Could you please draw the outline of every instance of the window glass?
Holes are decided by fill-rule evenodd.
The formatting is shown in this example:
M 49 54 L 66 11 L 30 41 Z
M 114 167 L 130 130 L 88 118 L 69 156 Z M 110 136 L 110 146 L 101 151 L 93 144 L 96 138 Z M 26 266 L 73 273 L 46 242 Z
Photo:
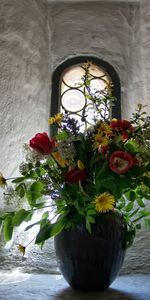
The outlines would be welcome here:
M 108 102 L 107 110 L 104 111 L 104 104 L 103 100 L 99 108 L 101 112 L 97 117 L 97 111 L 93 100 L 98 98 L 101 99 L 107 95 L 108 95 L 108 88 L 112 85 L 111 79 L 104 69 L 90 62 L 86 62 L 88 63 L 74 65 L 66 68 L 62 74 L 60 81 L 60 108 L 61 112 L 65 113 L 66 112 L 70 114 L 70 117 L 73 117 L 78 120 L 84 131 L 86 126 L 94 124 L 94 118 L 103 118 L 104 113 L 107 117 L 111 115 L 111 108 Z M 84 127 L 85 121 L 86 118 L 86 124 Z
M 109 102 L 106 110 L 101 102 L 100 112 L 98 118 L 98 119 L 103 118 L 103 115 L 109 114 L 110 117 L 121 118 L 120 90 L 120 81 L 118 75 L 113 67 L 107 62 L 95 57 L 85 56 L 76 57 L 70 58 L 60 64 L 55 70 L 53 74 L 52 81 L 51 108 L 50 116 L 56 115 L 60 111 L 64 113 L 66 112 L 70 114 L 70 117 L 73 117 L 78 120 L 84 131 L 85 127 L 83 125 L 85 122 L 85 116 L 87 121 L 86 128 L 89 124 L 93 124 L 93 121 L 96 117 L 96 113 L 91 101 L 90 96 L 99 97 L 100 99 L 107 94 L 107 89 L 111 88 L 112 96 L 116 99 L 112 106 L 110 102 Z M 89 64 L 90 83 L 85 80 L 86 76 L 85 65 Z M 52 136 L 55 131 L 54 127 L 50 133 Z M 85 87 L 85 82 L 86 81 L 86 86 Z

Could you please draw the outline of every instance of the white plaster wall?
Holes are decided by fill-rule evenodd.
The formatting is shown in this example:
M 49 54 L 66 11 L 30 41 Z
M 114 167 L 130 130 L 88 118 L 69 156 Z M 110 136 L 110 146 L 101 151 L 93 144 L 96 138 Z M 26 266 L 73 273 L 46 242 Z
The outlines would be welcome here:
M 150 1 L 148 0 L 142 0 L 141 5 L 140 15 L 141 35 L 141 52 L 143 68 L 143 73 L 142 75 L 144 83 L 144 92 L 143 94 L 144 102 L 150 107 L 150 63 Z M 150 115 L 150 110 L 148 110 L 149 112 Z
M 0 158 L 0 171 L 7 177 L 11 177 L 18 173 L 18 167 L 22 159 L 22 145 L 26 142 L 38 132 L 48 131 L 48 120 L 50 108 L 50 91 L 49 87 L 51 67 L 49 53 L 50 39 L 48 34 L 47 17 L 47 8 L 43 6 L 39 0 L 0 0 Z M 38 270 L 44 269 L 47 264 L 51 259 L 50 251 L 48 245 L 47 256 L 44 260 L 43 253 L 38 247 L 30 247 L 26 258 L 22 260 L 16 246 L 17 242 L 25 244 L 34 236 L 24 235 L 19 230 L 14 237 L 13 243 L 8 243 L 4 248 L 4 242 L 1 235 L 0 246 L 0 269 L 9 270 L 18 267 L 22 268 L 24 266 L 26 270 L 31 271 L 36 269 L 38 264 Z M 2 207 L 2 196 L 0 199 L 0 210 Z M 52 255 L 54 257 L 54 250 Z
M 51 73 L 63 60 L 76 55 L 93 55 L 109 62 L 117 71 L 121 81 L 122 105 L 122 113 L 125 118 L 129 116 L 136 103 L 143 101 L 148 101 L 150 63 L 148 62 L 149 54 L 149 20 L 148 16 L 149 6 L 148 1 L 143 3 L 142 6 L 123 3 L 93 3 L 52 4 L 48 6 L 42 5 L 42 0 L 0 0 L 0 124 L 0 147 L 1 154 L 0 169 L 5 176 L 16 175 L 18 166 L 22 159 L 22 144 L 30 139 L 34 134 L 48 129 L 47 120 L 49 115 L 50 87 Z M 11 249 L 7 248 L 1 249 L 1 257 L 0 264 L 1 268 L 9 269 L 20 267 L 27 271 L 57 272 L 53 245 L 53 241 L 48 241 L 42 252 L 36 247 L 34 251 L 31 245 L 27 253 L 27 257 L 22 261 L 17 252 L 14 243 Z M 148 258 L 150 254 L 149 249 L 149 233 L 144 232 L 139 234 L 133 247 L 128 251 L 127 256 L 122 272 L 126 273 L 135 272 L 149 273 L 150 269 Z
M 68 4 L 57 4 L 51 5 L 50 15 L 49 17 L 52 34 L 52 58 L 53 68 L 54 68 L 65 59 L 77 55 L 91 55 L 96 56 L 110 63 L 116 70 L 121 80 L 122 102 L 122 115 L 127 118 L 132 111 L 135 100 L 138 96 L 137 102 L 141 100 L 139 96 L 139 85 L 135 86 L 135 82 L 139 82 L 139 73 L 133 72 L 133 66 L 140 65 L 139 49 L 135 43 L 135 18 L 139 13 L 139 4 L 135 5 L 126 3 L 85 3 L 81 2 L 80 4 L 76 3 Z
M 0 3 L 0 146 L 1 156 L 0 165 L 0 169 L 5 176 L 10 176 L 15 174 L 18 166 L 22 158 L 22 144 L 27 141 L 36 133 L 41 131 L 47 130 L 48 126 L 47 120 L 49 115 L 49 76 L 50 72 L 48 64 L 48 41 L 46 9 L 40 5 L 40 2 L 35 0 L 1 0 Z

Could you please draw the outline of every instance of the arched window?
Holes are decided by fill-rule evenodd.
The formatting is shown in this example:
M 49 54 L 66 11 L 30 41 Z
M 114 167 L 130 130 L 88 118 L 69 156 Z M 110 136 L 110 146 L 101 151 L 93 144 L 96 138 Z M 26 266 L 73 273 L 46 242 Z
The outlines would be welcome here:
M 113 106 L 108 107 L 108 114 L 112 117 L 121 118 L 120 95 L 120 81 L 118 76 L 116 72 L 112 66 L 108 63 L 104 61 L 94 57 L 89 57 L 77 57 L 69 59 L 57 67 L 53 74 L 52 81 L 52 88 L 51 111 L 51 117 L 58 112 L 62 111 L 62 112 L 66 111 L 73 117 L 82 123 L 83 113 L 90 125 L 92 123 L 92 119 L 94 116 L 94 110 L 92 106 L 90 98 L 94 96 L 95 97 L 103 97 L 105 94 L 106 85 L 107 87 L 112 84 L 112 95 L 115 99 Z M 87 71 L 87 64 L 88 66 L 88 73 L 90 77 L 86 77 Z M 100 107 L 102 112 L 104 107 Z

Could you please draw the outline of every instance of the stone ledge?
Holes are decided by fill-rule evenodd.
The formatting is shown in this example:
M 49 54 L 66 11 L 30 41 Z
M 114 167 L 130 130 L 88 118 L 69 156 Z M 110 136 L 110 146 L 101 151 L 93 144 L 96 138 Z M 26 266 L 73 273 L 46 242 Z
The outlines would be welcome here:
M 82 292 L 76 291 L 69 287 L 65 280 L 59 275 L 34 274 L 20 273 L 18 269 L 8 273 L 4 272 L 0 272 L 0 299 L 3 300 L 53 300 L 83 300 L 83 296 L 85 300 L 145 300 L 150 300 L 150 284 L 149 286 L 150 279 L 150 275 L 127 275 L 118 277 L 115 281 L 110 288 L 103 292 Z

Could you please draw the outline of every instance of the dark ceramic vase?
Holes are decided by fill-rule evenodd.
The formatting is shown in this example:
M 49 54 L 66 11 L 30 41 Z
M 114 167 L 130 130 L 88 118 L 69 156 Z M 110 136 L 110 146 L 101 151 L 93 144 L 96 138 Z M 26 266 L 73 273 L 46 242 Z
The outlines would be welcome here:
M 116 277 L 122 265 L 125 254 L 125 246 L 126 224 L 122 216 L 116 212 L 109 212 L 111 213 L 101 214 L 92 227 L 92 233 L 87 232 L 84 225 L 82 224 L 75 229 L 68 229 L 63 231 L 55 237 L 55 248 L 58 265 L 63 276 L 72 288 L 79 290 L 92 291 L 101 291 L 109 287 Z

